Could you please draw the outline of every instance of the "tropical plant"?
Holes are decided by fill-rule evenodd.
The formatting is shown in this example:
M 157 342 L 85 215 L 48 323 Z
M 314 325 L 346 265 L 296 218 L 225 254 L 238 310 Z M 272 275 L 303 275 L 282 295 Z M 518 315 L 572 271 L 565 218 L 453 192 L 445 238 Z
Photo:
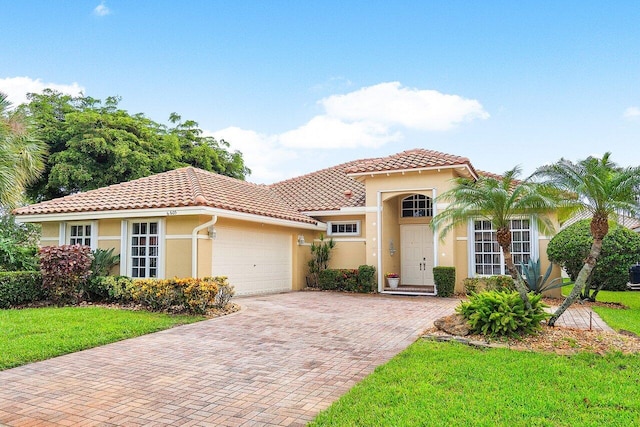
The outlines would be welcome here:
M 40 258 L 40 269 L 42 273 L 43 287 L 50 295 L 53 301 L 59 305 L 63 305 L 71 303 L 79 303 L 83 294 L 83 288 L 87 280 L 91 274 L 90 268 L 91 264 L 91 253 L 89 247 L 78 245 L 63 245 L 61 246 L 47 246 L 40 248 L 39 252 Z
M 114 253 L 115 248 L 105 249 L 98 248 L 93 251 L 92 250 L 93 260 L 91 265 L 92 277 L 105 276 L 109 275 L 110 270 L 115 266 L 119 264 L 120 260 L 120 255 Z
M 531 296 L 529 300 L 531 307 L 527 308 L 517 292 L 499 291 L 487 291 L 471 295 L 469 301 L 461 303 L 455 310 L 468 320 L 471 330 L 484 335 L 495 336 L 511 336 L 524 335 L 533 333 L 541 327 L 541 321 L 550 316 L 543 310 L 546 306 L 541 300 L 541 294 Z
M 517 179 L 521 172 L 521 168 L 517 166 L 500 176 L 482 175 L 477 179 L 467 178 L 455 178 L 453 187 L 439 196 L 437 201 L 450 203 L 446 209 L 436 215 L 431 224 L 434 230 L 440 230 L 441 239 L 456 226 L 468 223 L 469 220 L 482 219 L 490 221 L 496 231 L 496 238 L 504 256 L 505 268 L 514 280 L 516 288 L 527 309 L 531 307 L 527 295 L 527 288 L 514 264 L 511 252 L 512 236 L 510 226 L 511 220 L 524 215 L 532 216 L 542 232 L 553 232 L 554 228 L 546 214 L 555 209 L 559 203 L 555 192 L 541 192 L 539 186 L 527 180 L 522 181 Z
M 308 263 L 310 276 L 314 286 L 318 286 L 320 273 L 328 268 L 328 263 L 331 257 L 331 252 L 335 245 L 334 241 L 331 237 L 328 241 L 324 239 L 324 235 L 320 235 L 319 243 L 313 242 L 310 247 L 311 253 L 311 258 Z
M 626 290 L 629 279 L 629 267 L 640 260 L 640 235 L 624 227 L 610 222 L 610 230 L 603 240 L 601 253 L 591 274 L 579 298 L 583 300 L 595 301 L 599 290 L 622 291 Z M 547 253 L 549 260 L 562 266 L 572 281 L 576 280 L 593 243 L 593 237 L 590 231 L 590 220 L 584 219 L 570 225 L 562 230 L 550 240 L 547 249 Z
M 563 278 L 556 278 L 548 282 L 551 273 L 554 265 L 551 262 L 543 276 L 541 273 L 540 259 L 534 260 L 530 258 L 527 263 L 522 262 L 521 265 L 522 274 L 529 290 L 537 294 L 541 294 L 546 291 L 562 287 L 563 283 Z
M 0 205 L 9 208 L 19 205 L 23 200 L 25 188 L 37 179 L 44 168 L 45 145 L 37 138 L 35 130 L 28 118 L 20 112 L 11 109 L 11 104 L 8 100 L 6 95 L 0 92 Z
M 587 212 L 592 215 L 590 226 L 590 231 L 593 237 L 591 248 L 576 279 L 574 286 L 571 292 L 549 320 L 549 325 L 553 326 L 562 313 L 574 302 L 583 291 L 601 253 L 604 237 L 609 233 L 609 219 L 616 217 L 618 212 L 623 212 L 635 215 L 640 211 L 639 198 L 640 182 L 640 167 L 620 167 L 610 159 L 611 153 L 607 152 L 600 158 L 592 156 L 574 163 L 563 158 L 556 163 L 538 168 L 534 175 L 545 180 L 544 184 L 564 193 L 577 212 Z

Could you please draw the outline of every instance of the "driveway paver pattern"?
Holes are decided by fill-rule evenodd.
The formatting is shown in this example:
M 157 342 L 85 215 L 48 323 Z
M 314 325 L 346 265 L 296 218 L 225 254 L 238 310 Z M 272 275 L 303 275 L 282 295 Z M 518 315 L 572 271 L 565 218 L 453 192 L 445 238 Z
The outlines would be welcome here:
M 342 294 L 322 292 L 296 292 L 284 294 L 242 298 L 237 300 L 245 309 L 240 313 L 184 326 L 0 372 L 0 424 L 12 426 L 149 426 L 153 425 L 210 426 L 304 425 L 360 380 L 412 343 L 435 319 L 452 313 L 459 300 L 443 298 L 421 298 Z

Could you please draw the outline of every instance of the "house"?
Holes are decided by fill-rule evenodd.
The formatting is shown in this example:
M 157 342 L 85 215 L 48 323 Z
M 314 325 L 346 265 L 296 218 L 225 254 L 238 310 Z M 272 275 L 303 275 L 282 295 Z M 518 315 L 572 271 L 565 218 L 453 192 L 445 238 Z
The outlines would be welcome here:
M 462 290 L 462 281 L 465 277 L 505 273 L 502 256 L 489 221 L 475 220 L 440 239 L 429 226 L 432 217 L 445 206 L 433 202 L 437 196 L 449 188 L 454 177 L 477 178 L 478 172 L 467 158 L 423 149 L 414 149 L 385 157 L 356 160 L 270 185 L 259 185 L 188 167 L 20 208 L 14 211 L 19 221 L 42 224 L 42 245 L 83 244 L 96 248 L 115 248 L 121 255 L 120 274 L 132 277 L 201 277 L 213 275 L 227 275 L 239 295 L 304 289 L 310 251 L 309 244 L 324 234 L 336 240 L 330 268 L 354 268 L 366 264 L 376 266 L 379 292 L 414 294 L 435 294 L 433 266 L 456 266 L 458 290 Z M 512 222 L 514 261 L 542 257 L 545 269 L 547 236 L 539 235 L 531 218 L 523 217 Z M 398 272 L 401 278 L 401 287 L 395 290 L 385 287 L 384 272 Z

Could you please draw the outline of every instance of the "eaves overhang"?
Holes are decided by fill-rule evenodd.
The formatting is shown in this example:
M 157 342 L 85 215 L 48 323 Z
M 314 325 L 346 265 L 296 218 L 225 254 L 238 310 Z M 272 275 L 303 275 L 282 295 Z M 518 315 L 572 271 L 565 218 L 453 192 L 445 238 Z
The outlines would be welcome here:
M 327 225 L 319 221 L 309 218 L 313 223 L 278 218 L 254 214 L 201 206 L 177 207 L 160 208 L 113 210 L 40 214 L 15 215 L 16 221 L 20 223 L 37 223 L 71 221 L 84 221 L 89 220 L 112 219 L 141 218 L 204 215 L 216 215 L 220 217 L 281 226 L 322 231 L 326 230 Z

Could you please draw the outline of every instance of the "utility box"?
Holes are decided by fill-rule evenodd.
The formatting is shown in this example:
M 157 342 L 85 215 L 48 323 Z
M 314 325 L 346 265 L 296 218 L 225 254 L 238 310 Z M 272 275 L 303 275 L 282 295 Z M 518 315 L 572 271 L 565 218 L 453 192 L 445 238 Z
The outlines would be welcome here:
M 640 284 L 640 263 L 637 264 L 632 266 L 631 266 L 629 270 L 630 278 L 630 284 Z

